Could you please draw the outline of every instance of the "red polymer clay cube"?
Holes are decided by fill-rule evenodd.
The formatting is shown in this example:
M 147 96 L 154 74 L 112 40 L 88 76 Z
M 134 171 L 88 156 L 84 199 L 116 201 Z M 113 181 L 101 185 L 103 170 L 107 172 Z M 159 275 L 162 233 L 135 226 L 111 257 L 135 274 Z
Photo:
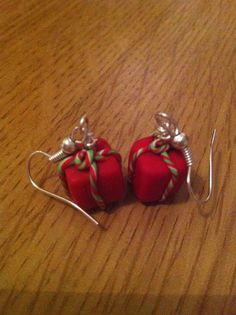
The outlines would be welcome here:
M 124 197 L 125 193 L 124 180 L 122 172 L 121 161 L 115 153 L 111 155 L 107 156 L 104 159 L 96 161 L 98 176 L 98 184 L 97 184 L 99 193 L 106 205 L 120 200 Z M 98 207 L 96 202 L 91 193 L 90 181 L 89 176 L 89 170 L 79 170 L 77 165 L 66 167 L 65 172 L 65 178 L 67 185 L 68 191 L 70 196 L 73 201 L 85 210 L 93 209 Z M 99 151 L 103 149 L 111 149 L 110 145 L 103 138 L 98 138 L 96 145 L 96 151 Z
M 161 197 L 167 186 L 170 180 L 172 175 L 166 164 L 161 156 L 152 152 L 147 152 L 140 155 L 137 159 L 134 168 L 133 175 L 131 181 L 133 190 L 137 198 L 142 202 L 147 203 L 151 202 L 160 201 Z M 169 156 L 171 160 L 174 164 L 178 171 L 179 175 L 174 187 L 174 188 L 171 192 L 170 196 L 175 194 L 179 189 L 181 185 L 184 181 L 186 177 L 187 173 L 187 168 L 186 163 L 181 151 L 171 148 L 168 152 Z M 132 160 L 133 154 L 141 148 L 146 147 L 153 141 L 153 137 L 149 136 L 138 140 L 134 143 L 131 149 L 129 157 L 129 162 Z

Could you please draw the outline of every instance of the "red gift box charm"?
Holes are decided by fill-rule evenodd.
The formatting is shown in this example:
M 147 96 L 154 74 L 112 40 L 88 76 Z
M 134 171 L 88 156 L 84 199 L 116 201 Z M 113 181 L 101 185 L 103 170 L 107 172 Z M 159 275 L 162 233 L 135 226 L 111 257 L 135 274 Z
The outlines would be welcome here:
M 133 190 L 139 200 L 145 203 L 157 201 L 163 201 L 177 192 L 186 178 L 187 172 L 187 167 L 184 156 L 180 151 L 175 149 L 161 139 L 154 136 L 149 136 L 135 142 L 132 147 L 129 158 L 129 178 L 132 184 Z
M 199 199 L 199 197 L 194 194 L 191 183 L 192 167 L 192 156 L 187 137 L 184 133 L 179 131 L 176 122 L 165 113 L 160 113 L 156 115 L 157 127 L 156 131 L 150 136 L 139 140 L 134 143 L 131 149 L 129 157 L 129 180 L 132 185 L 133 191 L 139 200 L 145 203 L 157 201 L 164 201 L 175 194 L 186 179 L 189 192 L 197 202 L 204 203 L 209 200 L 212 193 L 212 172 L 213 146 L 215 138 L 216 130 L 213 131 L 210 148 L 209 167 L 209 191 L 207 197 L 203 199 Z
M 81 207 L 86 210 L 97 208 L 105 209 L 106 205 L 121 200 L 124 196 L 125 191 L 121 165 L 121 158 L 118 153 L 111 149 L 110 145 L 103 139 L 97 139 L 92 148 L 82 148 L 74 154 L 61 161 L 58 166 L 58 173 L 72 200 Z

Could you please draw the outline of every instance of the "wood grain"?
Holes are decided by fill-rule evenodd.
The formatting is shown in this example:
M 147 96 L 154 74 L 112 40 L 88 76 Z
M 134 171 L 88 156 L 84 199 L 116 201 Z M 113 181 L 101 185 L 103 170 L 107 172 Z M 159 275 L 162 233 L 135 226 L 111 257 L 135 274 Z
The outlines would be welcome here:
M 1 153 L 0 296 L 0 314 L 74 315 L 127 314 L 187 314 L 236 314 L 236 199 L 235 195 L 236 177 L 235 131 L 236 77 L 236 1 L 226 0 L 107 1 L 43 0 L 14 1 L 0 1 L 0 33 Z M 33 189 L 29 183 L 26 172 L 26 159 L 31 152 L 37 149 L 53 152 L 85 111 L 97 136 L 102 135 L 122 154 L 126 175 L 129 148 L 134 140 L 153 131 L 155 127 L 153 116 L 157 111 L 165 111 L 174 116 L 190 137 L 197 175 L 194 187 L 200 192 L 204 191 L 207 166 L 209 137 L 213 128 L 218 130 L 215 160 L 215 194 L 211 202 L 201 209 L 189 198 L 185 186 L 170 205 L 142 206 L 129 191 L 126 198 L 111 214 L 97 213 L 96 217 L 109 227 L 108 232 L 102 232 L 72 209 L 48 198 Z M 47 188 L 63 193 L 55 176 L 55 168 L 39 158 L 33 165 L 34 174 Z

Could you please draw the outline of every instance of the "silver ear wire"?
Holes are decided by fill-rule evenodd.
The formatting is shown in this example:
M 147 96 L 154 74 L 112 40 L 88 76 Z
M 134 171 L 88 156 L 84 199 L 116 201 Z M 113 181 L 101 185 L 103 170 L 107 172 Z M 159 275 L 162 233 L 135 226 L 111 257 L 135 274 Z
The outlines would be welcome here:
M 192 153 L 188 143 L 188 139 L 186 135 L 177 128 L 177 123 L 165 113 L 158 113 L 155 117 L 158 126 L 156 131 L 154 134 L 164 140 L 169 142 L 174 148 L 181 150 L 185 159 L 188 168 L 187 177 L 187 185 L 189 193 L 198 203 L 202 204 L 207 202 L 210 198 L 212 194 L 213 184 L 213 150 L 216 134 L 216 129 L 214 129 L 212 134 L 210 146 L 209 163 L 209 168 L 208 191 L 208 195 L 204 198 L 200 198 L 196 196 L 193 190 L 191 181 L 192 177 L 192 163 L 193 165 L 192 157 Z
M 84 210 L 75 203 L 63 197 L 53 193 L 39 186 L 34 180 L 31 173 L 31 163 L 34 156 L 38 155 L 42 155 L 46 157 L 47 157 L 48 161 L 56 162 L 60 160 L 61 160 L 69 155 L 74 153 L 81 145 L 82 141 L 74 140 L 76 139 L 71 136 L 64 139 L 61 146 L 61 150 L 52 155 L 42 151 L 35 151 L 32 153 L 30 155 L 27 162 L 27 170 L 29 179 L 32 185 L 38 190 L 46 195 L 62 202 L 72 207 L 83 214 L 85 217 L 95 224 L 99 226 L 104 229 L 107 229 L 99 223 L 94 217 L 90 215 Z M 76 131 L 75 129 L 79 127 L 75 127 L 75 128 L 72 133 Z
M 213 186 L 213 151 L 216 134 L 216 129 L 214 129 L 212 133 L 210 144 L 209 163 L 209 167 L 208 186 L 208 193 L 206 197 L 201 199 L 197 196 L 195 194 L 192 187 L 191 181 L 192 169 L 192 165 L 189 165 L 188 170 L 187 176 L 187 180 L 188 190 L 191 195 L 195 200 L 201 204 L 203 204 L 207 202 L 210 198 L 212 194 Z

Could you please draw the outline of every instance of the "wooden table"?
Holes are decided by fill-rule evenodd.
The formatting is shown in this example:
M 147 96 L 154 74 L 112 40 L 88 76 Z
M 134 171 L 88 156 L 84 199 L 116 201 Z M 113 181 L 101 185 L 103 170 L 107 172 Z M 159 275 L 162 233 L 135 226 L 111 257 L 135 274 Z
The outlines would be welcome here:
M 141 315 L 161 314 L 205 314 L 209 315 L 236 314 L 236 209 L 235 186 L 236 156 L 234 151 L 236 138 L 235 126 L 236 82 L 236 1 L 177 0 L 153 1 L 90 1 L 30 0 L 26 1 L 1 1 L 0 8 L 1 74 L 1 215 L 0 304 L 1 314 L 46 314 L 66 315 L 134 314 Z M 111 214 L 97 213 L 96 218 L 107 225 L 109 231 L 103 232 L 71 208 L 46 197 L 32 188 L 26 174 L 26 159 L 32 151 L 39 149 L 55 153 L 63 139 L 78 122 L 82 114 L 86 113 L 96 136 L 102 135 L 122 154 L 126 175 L 129 149 L 134 140 L 151 133 L 155 128 L 154 114 L 164 110 L 175 118 L 191 139 L 195 168 L 197 175 L 194 186 L 200 193 L 207 189 L 208 147 L 212 129 L 216 128 L 218 132 L 215 148 L 215 181 L 214 196 L 208 204 L 201 208 L 189 197 L 185 185 L 171 204 L 146 206 L 136 201 L 130 190 L 125 199 Z M 49 189 L 62 193 L 59 182 L 55 177 L 55 167 L 41 158 L 34 162 L 33 173 Z

